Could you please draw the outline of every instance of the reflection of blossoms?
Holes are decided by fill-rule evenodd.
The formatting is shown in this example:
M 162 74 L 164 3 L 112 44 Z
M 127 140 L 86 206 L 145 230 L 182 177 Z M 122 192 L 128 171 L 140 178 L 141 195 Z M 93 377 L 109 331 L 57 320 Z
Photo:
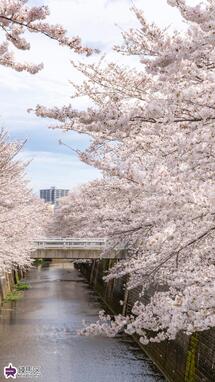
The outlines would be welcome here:
M 143 11 L 133 8 L 141 27 L 123 32 L 123 43 L 113 49 L 122 54 L 139 56 L 143 70 L 112 63 L 105 63 L 105 59 L 95 64 L 72 63 L 86 78 L 81 85 L 73 84 L 77 95 L 88 95 L 95 106 L 85 111 L 75 110 L 71 105 L 49 109 L 38 105 L 35 110 L 37 115 L 56 119 L 60 128 L 88 134 L 91 138 L 91 145 L 83 152 L 76 151 L 82 161 L 101 170 L 104 175 L 103 179 L 88 184 L 73 192 L 61 202 L 51 229 L 55 231 L 57 226 L 61 228 L 61 235 L 108 236 L 110 247 L 126 247 L 128 258 L 117 262 L 106 277 L 106 281 L 128 275 L 128 289 L 142 287 L 142 295 L 133 308 L 133 317 L 120 318 L 91 326 L 86 332 L 117 332 L 117 322 L 120 329 L 126 320 L 125 331 L 140 334 L 143 343 L 175 338 L 179 331 L 190 333 L 207 329 L 215 325 L 215 295 L 214 291 L 215 279 L 214 259 L 215 243 L 215 197 L 214 184 L 215 158 L 214 132 L 215 110 L 214 102 L 215 84 L 215 5 L 213 0 L 209 0 L 198 6 L 187 6 L 185 0 L 168 1 L 169 5 L 177 7 L 187 24 L 187 31 L 182 34 L 161 29 L 146 22 Z M 148 288 L 151 293 L 146 305 L 143 299 Z
M 26 31 L 33 33 L 39 33 L 57 41 L 61 45 L 67 46 L 78 53 L 83 53 L 89 56 L 92 52 L 92 49 L 82 46 L 80 38 L 78 36 L 74 37 L 68 37 L 64 28 L 60 25 L 52 25 L 45 21 L 49 13 L 48 6 L 33 7 L 29 7 L 26 0 L 0 0 L 0 28 L 4 33 L 6 38 L 5 42 L 0 43 L 0 64 L 14 69 L 18 71 L 26 71 L 32 74 L 36 74 L 43 67 L 42 63 L 37 65 L 28 63 L 20 63 L 15 60 L 13 52 L 10 49 L 10 44 L 20 50 L 26 50 L 30 49 L 30 44 L 24 36 Z

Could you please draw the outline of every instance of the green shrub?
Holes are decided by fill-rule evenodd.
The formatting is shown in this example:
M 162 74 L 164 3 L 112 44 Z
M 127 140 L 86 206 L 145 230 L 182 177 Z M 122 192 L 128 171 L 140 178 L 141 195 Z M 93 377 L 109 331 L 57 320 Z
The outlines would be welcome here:
M 15 290 L 21 291 L 22 290 L 26 290 L 30 288 L 30 285 L 26 283 L 22 282 L 18 282 L 20 283 L 17 283 L 15 287 L 17 289 Z
M 44 264 L 46 261 L 47 260 L 45 260 L 41 258 L 42 259 L 35 259 L 33 263 L 34 266 L 35 264 L 35 266 Z
M 4 300 L 4 302 L 8 302 L 15 301 L 19 300 L 22 296 L 22 293 L 19 291 L 15 290 L 13 291 L 8 293 Z

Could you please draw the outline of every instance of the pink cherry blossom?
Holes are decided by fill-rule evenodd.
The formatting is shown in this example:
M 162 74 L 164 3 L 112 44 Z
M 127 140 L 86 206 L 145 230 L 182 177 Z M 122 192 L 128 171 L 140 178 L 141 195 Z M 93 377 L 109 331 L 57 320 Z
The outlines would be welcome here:
M 16 159 L 16 156 L 22 147 L 21 143 L 11 143 L 8 139 L 6 132 L 0 131 L 0 228 L 0 273 L 3 271 L 10 271 L 18 266 L 22 268 L 27 267 L 31 264 L 30 252 L 34 249 L 33 240 L 39 237 L 45 235 L 45 229 L 49 213 L 44 203 L 33 195 L 25 179 L 24 175 L 26 164 Z
M 139 288 L 141 296 L 133 308 L 131 317 L 117 317 L 113 323 L 103 318 L 83 331 L 88 334 L 115 333 L 123 328 L 130 333 L 138 333 L 143 343 L 175 338 L 179 330 L 187 334 L 215 326 L 215 275 L 214 262 L 215 240 L 215 187 L 214 182 L 215 160 L 214 130 L 215 112 L 214 98 L 215 88 L 215 0 L 209 0 L 197 6 L 188 6 L 185 0 L 168 1 L 169 5 L 177 7 L 187 25 L 186 31 L 182 33 L 169 31 L 148 23 L 142 10 L 133 8 L 140 24 L 139 28 L 123 32 L 123 43 L 113 48 L 120 54 L 137 56 L 142 65 L 132 68 L 102 60 L 94 64 L 73 63 L 74 67 L 84 75 L 85 79 L 81 85 L 74 83 L 75 96 L 88 96 L 94 106 L 84 111 L 75 110 L 72 105 L 50 109 L 39 105 L 35 109 L 37 116 L 57 119 L 57 127 L 67 131 L 72 130 L 90 135 L 91 143 L 84 152 L 76 151 L 81 160 L 101 170 L 104 178 L 88 184 L 73 192 L 61 202 L 51 229 L 61 228 L 61 235 L 104 236 L 108 238 L 108 250 L 127 248 L 127 258 L 117 261 L 106 277 L 106 281 L 124 276 L 128 277 L 127 289 Z M 150 292 L 147 300 L 143 297 Z
M 90 55 L 93 51 L 93 49 L 83 46 L 79 36 L 71 37 L 67 36 L 67 31 L 60 25 L 52 25 L 45 21 L 49 14 L 49 10 L 47 6 L 31 7 L 27 5 L 28 1 L 24 0 L 0 0 L 0 28 L 5 36 L 5 41 L 0 43 L 0 64 L 14 69 L 17 71 L 26 71 L 32 74 L 36 73 L 43 68 L 43 64 L 21 63 L 17 61 L 11 48 L 11 46 L 21 50 L 30 50 L 30 45 L 25 36 L 27 31 L 33 33 L 37 33 L 57 41 L 60 45 L 68 47 L 77 53 L 81 54 Z

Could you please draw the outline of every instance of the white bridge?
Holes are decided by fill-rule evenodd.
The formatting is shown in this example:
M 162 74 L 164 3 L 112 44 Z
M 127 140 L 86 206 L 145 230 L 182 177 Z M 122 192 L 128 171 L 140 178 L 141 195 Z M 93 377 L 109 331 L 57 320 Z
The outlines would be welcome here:
M 94 238 L 90 239 L 84 238 L 49 238 L 47 239 L 39 239 L 34 241 L 34 251 L 32 251 L 31 257 L 34 259 L 72 259 L 76 260 L 81 259 L 98 259 L 102 257 L 108 259 L 118 257 L 117 252 L 113 250 L 111 251 L 106 250 L 106 238 Z

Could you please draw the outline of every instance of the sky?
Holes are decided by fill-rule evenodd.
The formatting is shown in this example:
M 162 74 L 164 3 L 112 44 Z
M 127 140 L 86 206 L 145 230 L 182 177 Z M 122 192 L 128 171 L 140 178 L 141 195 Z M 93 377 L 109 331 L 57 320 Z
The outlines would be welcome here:
M 58 144 L 59 139 L 76 149 L 84 149 L 89 143 L 89 137 L 72 132 L 65 133 L 61 131 L 47 128 L 53 123 L 53 121 L 36 117 L 33 113 L 28 113 L 27 108 L 33 108 L 38 104 L 49 106 L 60 106 L 71 103 L 76 108 L 84 110 L 90 102 L 85 97 L 76 100 L 71 99 L 72 89 L 69 80 L 81 81 L 81 75 L 71 67 L 70 59 L 91 62 L 98 59 L 97 54 L 89 58 L 85 58 L 73 53 L 67 48 L 59 47 L 57 43 L 39 35 L 30 34 L 31 50 L 27 52 L 16 52 L 16 58 L 37 63 L 44 62 L 44 68 L 41 72 L 35 75 L 24 73 L 19 73 L 0 66 L 0 126 L 8 130 L 10 139 L 15 140 L 27 140 L 20 157 L 30 162 L 27 168 L 27 175 L 31 186 L 36 193 L 42 188 L 53 186 L 70 189 L 100 176 L 99 172 L 95 169 L 82 163 L 74 153 L 64 146 Z M 130 10 L 132 3 L 143 9 L 148 19 L 162 26 L 171 26 L 177 29 L 181 27 L 181 20 L 177 10 L 168 6 L 165 0 L 48 0 L 30 0 L 30 4 L 35 5 L 48 4 L 51 13 L 50 22 L 62 24 L 68 31 L 69 35 L 79 35 L 87 46 L 95 47 L 101 50 L 101 54 L 106 54 L 108 61 L 112 59 L 123 64 L 126 59 L 112 52 L 112 46 L 122 40 L 121 32 L 139 24 Z M 136 65 L 131 60 L 126 63 Z M 190 3 L 196 0 L 189 0 Z

